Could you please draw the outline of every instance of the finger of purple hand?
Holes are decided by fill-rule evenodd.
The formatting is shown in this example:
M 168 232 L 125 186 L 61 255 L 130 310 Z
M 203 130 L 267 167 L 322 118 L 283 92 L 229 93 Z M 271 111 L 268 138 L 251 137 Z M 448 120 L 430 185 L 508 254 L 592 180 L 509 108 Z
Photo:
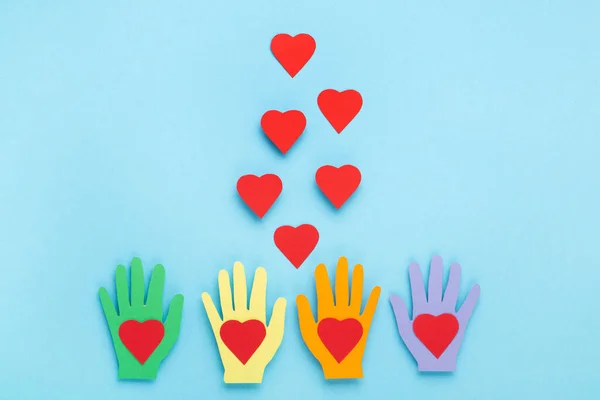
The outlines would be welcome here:
M 457 263 L 453 263 L 450 268 L 449 278 L 446 289 L 444 293 L 443 302 L 447 307 L 446 308 L 447 312 L 456 313 L 456 302 L 457 304 L 460 288 L 461 265 Z
M 407 327 L 410 329 L 412 323 L 408 314 L 408 310 L 405 302 L 400 296 L 396 295 L 391 295 L 390 300 L 398 327 L 398 329 L 402 331 Z
M 413 306 L 413 317 L 423 312 L 427 306 L 427 302 L 423 280 L 422 273 L 418 263 L 414 262 L 409 265 L 409 276 Z
M 424 347 L 415 335 L 412 326 L 412 322 L 408 314 L 408 309 L 403 299 L 396 295 L 390 295 L 390 302 L 392 306 L 396 321 L 399 333 L 406 346 L 417 360 L 419 353 Z
M 443 261 L 441 257 L 436 255 L 432 257 L 430 266 L 429 277 L 428 292 L 428 296 L 427 300 L 429 304 L 440 304 L 442 301 L 443 273 Z
M 480 295 L 480 286 L 477 284 L 472 287 L 467 296 L 463 304 L 457 313 L 457 317 L 459 321 L 460 325 L 466 325 L 470 319 L 477 302 Z

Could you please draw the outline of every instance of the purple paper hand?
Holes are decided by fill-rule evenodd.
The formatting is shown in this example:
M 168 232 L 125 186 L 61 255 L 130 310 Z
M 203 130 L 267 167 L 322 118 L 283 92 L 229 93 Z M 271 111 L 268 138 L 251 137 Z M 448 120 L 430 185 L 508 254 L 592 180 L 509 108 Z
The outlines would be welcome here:
M 461 268 L 458 263 L 452 263 L 446 290 L 442 299 L 443 277 L 443 262 L 441 256 L 433 256 L 431 262 L 428 290 L 428 295 L 426 299 L 422 273 L 418 263 L 412 263 L 409 267 L 409 273 L 413 306 L 413 321 L 409 316 L 406 304 L 399 296 L 393 294 L 390 298 L 400 335 L 405 344 L 417 362 L 419 371 L 434 372 L 455 372 L 457 355 L 464 337 L 464 333 L 480 294 L 480 285 L 474 285 L 468 294 L 461 308 L 456 312 L 456 305 L 459 293 Z

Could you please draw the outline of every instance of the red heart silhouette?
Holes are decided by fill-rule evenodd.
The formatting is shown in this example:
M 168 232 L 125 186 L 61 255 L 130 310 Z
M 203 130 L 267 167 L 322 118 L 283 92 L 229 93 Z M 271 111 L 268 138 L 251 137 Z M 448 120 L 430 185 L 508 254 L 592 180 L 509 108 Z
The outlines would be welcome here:
M 324 194 L 338 210 L 355 191 L 358 187 L 361 181 L 361 174 L 358 168 L 351 165 L 345 165 L 338 168 L 330 165 L 326 165 L 319 168 L 316 173 L 316 183 Z
M 299 72 L 310 59 L 314 53 L 316 48 L 316 41 L 309 35 L 304 33 L 293 36 L 286 34 L 279 34 L 274 37 L 271 42 L 271 51 L 275 57 L 292 78 Z
M 157 320 L 148 320 L 142 323 L 135 320 L 127 320 L 120 325 L 119 330 L 119 336 L 123 344 L 140 363 L 144 364 L 161 342 L 164 336 L 164 327 L 162 322 Z
M 439 358 L 453 341 L 459 329 L 459 325 L 458 321 L 454 315 L 445 313 L 438 316 L 434 316 L 430 314 L 422 314 L 416 317 L 413 323 L 413 330 L 416 336 L 435 357 Z
M 331 89 L 327 89 L 320 93 L 317 100 L 320 110 L 339 135 L 353 119 L 357 115 L 361 108 L 363 103 L 361 94 L 354 90 L 348 90 L 341 92 Z
M 220 329 L 220 335 L 223 342 L 236 357 L 245 365 L 262 343 L 266 335 L 266 330 L 265 326 L 261 321 L 255 320 L 249 320 L 242 323 L 235 320 L 231 320 L 224 323 Z
M 297 227 L 289 226 L 282 226 L 276 229 L 274 233 L 274 243 L 287 259 L 298 269 L 314 249 L 319 241 L 319 235 L 318 230 L 313 226 L 308 224 L 304 224 Z
M 269 110 L 261 117 L 261 126 L 266 135 L 283 154 L 286 154 L 287 152 L 303 132 L 306 126 L 306 119 L 303 113 L 297 110 L 293 110 L 282 112 L 275 110 Z
M 237 190 L 241 198 L 254 213 L 260 218 L 264 216 L 279 196 L 282 190 L 282 181 L 277 175 L 271 174 L 267 174 L 260 176 L 249 174 L 239 178 L 237 182 Z
M 326 318 L 319 322 L 317 330 L 322 342 L 332 355 L 336 359 L 338 363 L 342 362 L 347 355 L 351 352 L 361 339 L 363 332 L 362 326 L 358 320 L 351 318 L 349 319 L 339 320 L 332 318 Z

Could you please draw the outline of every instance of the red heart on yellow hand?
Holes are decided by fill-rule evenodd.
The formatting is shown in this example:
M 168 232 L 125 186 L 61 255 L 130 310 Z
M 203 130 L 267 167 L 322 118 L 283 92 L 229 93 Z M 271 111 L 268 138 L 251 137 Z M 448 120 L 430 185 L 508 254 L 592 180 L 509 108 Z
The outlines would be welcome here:
M 231 320 L 224 323 L 220 329 L 220 335 L 223 342 L 228 348 L 239 360 L 242 364 L 246 364 L 260 346 L 266 336 L 266 330 L 265 326 L 261 321 L 255 320 L 249 320 L 244 322 L 240 322 L 235 320 Z

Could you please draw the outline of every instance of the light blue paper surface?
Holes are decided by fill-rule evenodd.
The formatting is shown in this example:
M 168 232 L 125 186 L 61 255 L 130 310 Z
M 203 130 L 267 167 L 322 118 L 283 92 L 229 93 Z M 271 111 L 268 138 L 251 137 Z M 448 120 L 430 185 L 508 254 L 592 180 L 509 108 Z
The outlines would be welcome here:
M 8 400 L 367 399 L 558 399 L 598 399 L 600 395 L 600 262 L 598 256 L 600 227 L 600 2 L 596 1 L 229 1 L 57 1 L 3 0 L 0 4 L 0 251 L 2 255 L 0 345 L 0 398 Z M 157 262 L 166 265 L 166 299 L 182 292 L 186 298 L 181 336 L 154 383 L 117 382 L 116 360 L 96 292 L 103 285 L 114 295 L 114 267 L 141 256 L 147 271 Z M 353 382 L 325 382 L 318 364 L 300 340 L 294 296 L 302 292 L 314 296 L 313 266 L 324 261 L 332 271 L 340 254 L 365 267 L 365 285 L 384 287 L 364 358 L 365 380 Z M 260 387 L 226 387 L 222 381 L 222 365 L 199 297 L 203 290 L 217 296 L 217 273 L 240 259 L 250 271 L 263 265 L 269 273 L 268 305 L 281 295 L 289 299 L 285 338 Z M 433 253 L 463 265 L 461 302 L 471 285 L 479 282 L 483 292 L 466 335 L 455 375 L 423 375 L 400 340 L 388 299 L 391 292 L 409 298 L 407 267 L 412 260 L 427 265 Z M 252 217 L 234 192 L 237 177 L 246 174 L 278 173 L 285 185 L 280 199 L 261 222 Z M 267 109 L 302 109 L 309 121 L 305 133 L 285 157 L 277 153 L 260 131 L 259 118 Z M 320 165 L 358 165 L 364 177 L 358 192 L 337 213 L 317 190 L 313 175 Z M 313 223 L 321 233 L 321 242 L 299 271 L 294 269 L 274 246 L 271 234 L 279 225 Z M 305 68 L 292 80 L 269 52 L 270 39 L 279 32 L 313 34 L 317 51 Z M 359 90 L 364 98 L 363 110 L 339 136 L 316 108 L 317 94 L 326 88 Z

